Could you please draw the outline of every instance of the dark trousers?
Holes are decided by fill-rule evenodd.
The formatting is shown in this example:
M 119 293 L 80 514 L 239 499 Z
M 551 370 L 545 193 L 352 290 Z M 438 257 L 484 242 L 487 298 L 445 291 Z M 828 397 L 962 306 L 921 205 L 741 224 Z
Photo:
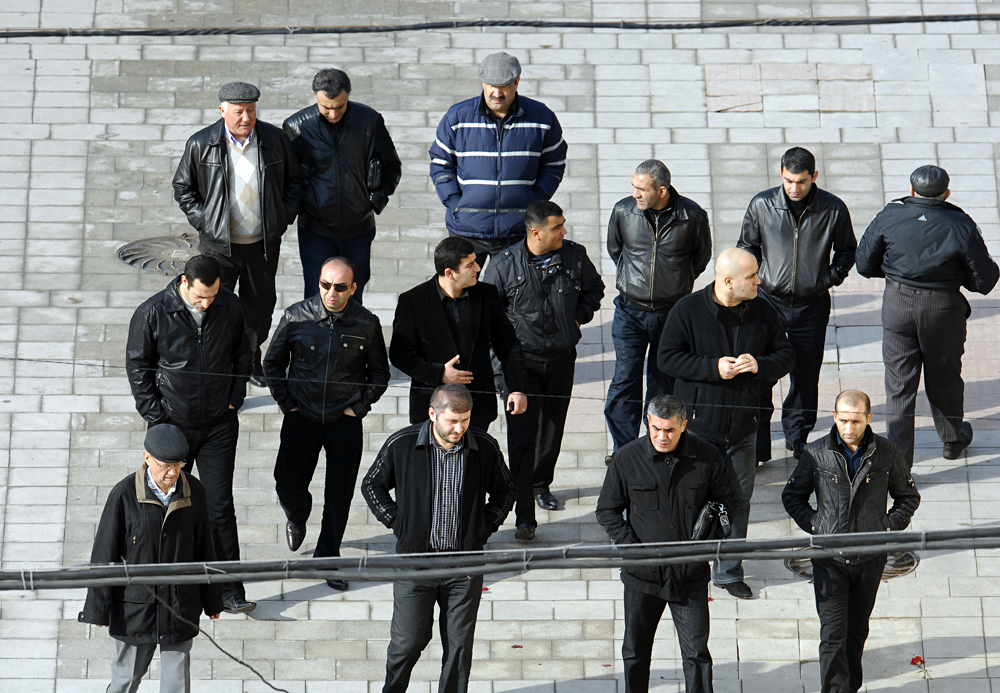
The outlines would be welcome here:
M 812 559 L 816 605 L 821 627 L 819 652 L 822 693 L 858 693 L 863 683 L 862 655 L 869 632 L 869 622 L 887 557 L 883 554 L 859 564 L 851 565 L 829 559 Z
M 712 659 L 708 647 L 710 624 L 707 585 L 690 592 L 682 601 L 670 602 L 655 596 L 636 591 L 625 585 L 624 590 L 624 609 L 625 629 L 622 650 L 626 693 L 646 693 L 649 688 L 651 656 L 655 634 L 665 607 L 669 605 L 672 620 L 677 633 L 683 664 L 686 693 L 713 693 Z
M 756 441 L 756 433 L 751 433 L 743 439 L 729 444 L 711 441 L 719 450 L 730 477 L 737 499 L 736 509 L 730 516 L 732 533 L 731 539 L 745 539 L 747 535 L 751 500 L 754 488 L 757 465 L 755 453 Z M 712 579 L 715 584 L 722 585 L 743 581 L 745 576 L 741 560 L 724 560 L 714 561 L 712 568 Z
M 467 691 L 472 662 L 474 635 L 482 589 L 483 576 L 407 581 L 393 582 L 393 610 L 386 666 L 386 679 L 382 693 L 401 693 L 407 690 L 412 670 L 424 649 L 431 640 L 434 605 L 440 606 L 439 631 L 443 647 L 442 668 L 438 689 L 439 693 L 463 693 Z
M 296 411 L 284 415 L 274 473 L 279 503 L 291 523 L 303 525 L 308 521 L 312 507 L 312 498 L 309 488 L 322 449 L 326 450 L 326 466 L 323 513 L 320 533 L 314 555 L 318 557 L 339 556 L 341 544 L 346 528 L 363 450 L 363 426 L 360 418 L 343 415 L 332 423 L 322 424 L 305 419 Z
M 253 353 L 254 373 L 261 373 L 261 344 L 267 339 L 276 302 L 275 279 L 280 251 L 276 248 L 264 255 L 264 241 L 247 245 L 231 244 L 231 255 L 228 257 L 199 245 L 199 251 L 218 260 L 221 267 L 221 285 L 234 292 L 239 282 L 239 296 Z
M 914 450 L 914 425 L 915 403 L 922 367 L 926 393 L 938 435 L 942 442 L 958 442 L 964 415 L 964 383 L 961 376 L 967 320 L 972 310 L 961 292 L 950 293 L 909 288 L 887 280 L 882 306 L 884 377 L 886 396 L 887 438 L 902 449 L 908 465 L 912 467 Z
M 655 311 L 640 310 L 632 305 L 625 296 L 620 294 L 614 299 L 615 309 L 612 331 L 616 359 L 614 373 L 608 392 L 605 408 L 605 418 L 614 442 L 614 450 L 636 439 L 649 401 L 659 395 L 673 393 L 674 379 L 661 372 L 656 364 L 660 338 L 671 307 Z M 644 400 L 642 379 L 644 363 L 646 367 L 646 392 Z
M 766 302 L 777 312 L 795 354 L 795 365 L 790 374 L 790 386 L 783 403 L 781 421 L 785 439 L 792 443 L 805 443 L 817 420 L 818 396 L 818 385 L 823 359 L 826 334 L 830 314 L 831 302 L 829 292 L 803 306 L 788 307 L 761 294 Z M 773 412 L 772 391 L 775 383 L 762 383 L 760 389 L 759 427 L 757 441 L 758 459 L 770 459 L 771 453 L 770 421 Z
M 319 281 L 323 263 L 328 259 L 335 256 L 347 258 L 355 265 L 357 289 L 352 298 L 362 304 L 363 291 L 371 276 L 371 247 L 377 231 L 373 228 L 370 232 L 350 239 L 336 240 L 320 236 L 298 224 L 298 240 L 300 257 L 303 269 L 304 298 L 309 298 L 319 292 Z
M 517 486 L 515 512 L 516 524 L 536 526 L 534 495 L 549 491 L 561 445 L 574 377 L 576 355 L 575 351 L 548 355 L 544 362 L 528 361 L 525 376 L 525 393 L 528 397 L 528 410 L 518 415 L 506 413 L 509 458 L 511 471 Z
M 226 413 L 209 423 L 194 427 L 184 426 L 173 422 L 184 434 L 188 442 L 187 471 L 196 474 L 204 487 L 217 560 L 224 561 L 241 559 L 233 493 L 233 482 L 239 426 L 238 413 L 232 408 Z M 223 582 L 224 597 L 246 596 L 242 582 Z
M 508 247 L 521 241 L 525 237 L 522 235 L 512 238 L 495 239 L 491 240 L 480 239 L 464 236 L 459 236 L 465 238 L 473 245 L 477 263 L 480 267 L 481 271 L 485 270 L 487 258 L 491 258 Z M 449 232 L 450 237 L 459 235 Z

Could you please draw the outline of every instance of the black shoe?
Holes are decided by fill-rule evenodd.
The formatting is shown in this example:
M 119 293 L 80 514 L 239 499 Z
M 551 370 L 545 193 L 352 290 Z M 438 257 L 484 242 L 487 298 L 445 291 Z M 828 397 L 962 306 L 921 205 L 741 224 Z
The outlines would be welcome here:
M 254 373 L 250 378 L 249 383 L 255 387 L 267 389 L 267 385 L 263 373 Z
M 306 535 L 306 524 L 299 525 L 287 520 L 286 525 L 286 538 L 289 549 L 294 552 L 299 549 Z
M 752 590 L 744 581 L 740 581 L 722 585 L 715 583 L 716 588 L 724 589 L 732 596 L 739 599 L 753 599 L 753 594 Z
M 798 460 L 801 456 L 804 450 L 805 444 L 804 442 L 797 442 L 793 443 L 785 439 L 785 446 L 786 450 L 791 451 L 794 458 Z
M 535 495 L 537 506 L 545 510 L 558 510 L 558 500 L 548 491 L 544 491 Z
M 613 459 L 613 455 L 607 455 L 605 459 L 605 465 L 609 467 Z
M 942 455 L 945 460 L 954 460 L 958 458 L 962 451 L 969 446 L 973 439 L 973 430 L 970 423 L 964 421 L 961 426 L 959 440 L 955 442 L 950 442 L 944 443 Z
M 243 596 L 226 597 L 223 601 L 224 609 L 227 613 L 236 614 L 253 612 L 257 605 L 255 602 L 249 601 Z
M 772 459 L 771 452 L 769 448 L 768 450 L 756 450 L 756 459 L 758 466 Z
M 527 524 L 521 524 L 523 525 L 518 525 L 515 534 L 515 538 L 519 540 L 533 540 L 535 536 L 535 527 Z
M 349 588 L 349 584 L 347 580 L 343 580 L 327 579 L 326 582 L 328 586 L 332 589 L 339 591 L 344 591 Z

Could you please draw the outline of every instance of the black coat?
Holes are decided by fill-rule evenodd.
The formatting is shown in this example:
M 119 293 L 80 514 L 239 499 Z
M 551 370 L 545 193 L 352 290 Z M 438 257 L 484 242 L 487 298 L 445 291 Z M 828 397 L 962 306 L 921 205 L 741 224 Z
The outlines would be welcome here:
M 838 534 L 864 532 L 898 531 L 906 529 L 921 499 L 900 449 L 885 438 L 874 433 L 869 426 L 861 443 L 865 450 L 860 468 L 852 484 L 848 472 L 847 463 L 840 449 L 837 430 L 835 426 L 829 435 L 807 445 L 782 494 L 782 502 L 787 512 L 801 529 L 810 534 Z M 855 557 L 835 557 L 838 561 L 861 562 L 875 556 L 870 555 Z M 810 506 L 810 496 L 816 492 L 817 508 Z M 888 496 L 893 498 L 893 506 L 886 513 Z
M 737 246 L 754 254 L 759 264 L 760 289 L 777 302 L 787 305 L 807 305 L 844 281 L 853 265 L 857 245 L 848 208 L 838 197 L 817 187 L 809 203 L 797 220 L 792 214 L 782 185 L 759 193 L 753 198 L 748 207 Z
M 1000 277 L 1000 269 L 990 256 L 977 225 L 964 211 L 948 202 L 916 197 L 904 197 L 888 204 L 872 221 L 863 235 L 858 247 L 857 264 L 859 273 L 866 277 L 884 277 L 912 288 L 953 291 L 960 287 L 986 295 L 993 289 Z
M 341 317 L 335 320 L 323 305 L 321 298 L 319 294 L 287 307 L 273 335 L 263 365 L 266 381 L 279 408 L 286 413 L 296 407 L 304 418 L 322 424 L 329 423 L 339 418 L 349 405 L 358 417 L 364 417 L 387 389 L 390 373 L 383 333 L 378 318 L 355 300 L 350 299 Z
M 726 444 L 738 442 L 757 429 L 760 384 L 776 382 L 794 367 L 795 356 L 776 313 L 761 297 L 746 301 L 736 353 L 731 352 L 726 332 L 718 317 L 718 306 L 713 297 L 714 283 L 682 299 L 670 312 L 660 342 L 657 363 L 661 371 L 676 378 L 674 392 L 688 407 L 688 430 L 715 441 Z M 752 354 L 758 363 L 758 372 L 741 374 L 724 381 L 719 374 L 718 363 L 722 357 L 737 356 L 744 353 Z
M 252 372 L 252 354 L 239 299 L 233 292 L 221 287 L 205 315 L 200 329 L 190 314 L 179 292 L 180 276 L 165 288 L 142 303 L 136 310 L 130 322 L 126 353 L 126 368 L 138 412 L 150 424 L 170 422 L 185 426 L 197 426 L 211 421 L 226 413 L 230 406 L 238 410 L 244 402 L 247 382 Z
M 616 545 L 691 541 L 693 528 L 701 510 L 708 501 L 723 503 L 730 514 L 735 511 L 736 495 L 720 453 L 714 445 L 685 430 L 674 453 L 658 453 L 647 435 L 624 446 L 614 455 L 606 475 L 596 508 L 597 519 Z M 679 600 L 692 589 L 706 586 L 709 579 L 709 567 L 705 561 L 664 566 L 655 566 L 621 569 L 622 581 L 633 589 L 671 601 Z
M 211 250 L 230 257 L 229 152 L 224 132 L 225 122 L 221 119 L 189 137 L 173 180 L 174 197 L 190 223 L 199 233 L 201 243 Z M 298 213 L 304 177 L 288 139 L 281 130 L 265 122 L 257 120 L 253 134 L 258 140 L 260 159 L 258 170 L 265 250 L 265 254 L 278 252 L 282 235 Z
M 328 123 L 315 104 L 295 113 L 284 121 L 283 130 L 289 139 L 305 174 L 305 182 L 299 219 L 299 224 L 320 236 L 338 240 L 350 239 L 366 234 L 375 227 L 375 216 L 385 208 L 401 177 L 401 164 L 382 116 L 375 110 L 363 104 L 349 101 L 345 113 L 337 124 Z M 381 165 L 381 181 L 377 188 L 369 190 L 367 186 L 367 172 L 370 159 L 378 159 Z
M 521 347 L 506 314 L 495 285 L 478 282 L 467 290 L 471 306 L 474 337 L 472 353 L 461 353 L 453 338 L 438 289 L 436 276 L 400 295 L 398 299 L 389 349 L 389 361 L 412 379 L 409 396 L 410 422 L 416 423 L 426 420 L 431 392 L 443 382 L 444 364 L 459 354 L 458 369 L 472 371 L 474 380 L 468 387 L 473 396 L 473 409 L 479 419 L 484 421 L 482 412 L 490 413 L 488 421 L 495 420 L 497 412 L 493 368 L 490 354 L 491 346 L 501 363 L 506 381 L 512 392 L 524 392 L 524 371 Z
M 361 490 L 370 510 L 381 523 L 392 530 L 397 540 L 396 553 L 422 553 L 430 551 L 432 480 L 432 456 L 431 423 L 426 420 L 389 435 L 362 482 Z M 471 426 L 463 438 L 466 454 L 461 492 L 458 538 L 460 551 L 479 551 L 502 524 L 514 504 L 515 486 L 496 440 L 483 430 Z
M 633 198 L 624 198 L 614 206 L 608 225 L 607 249 L 616 266 L 616 287 L 631 303 L 644 310 L 657 310 L 668 308 L 682 297 L 691 293 L 695 279 L 704 271 L 712 255 L 712 241 L 708 217 L 702 208 L 693 201 L 678 194 L 671 185 L 669 189 L 673 204 L 673 212 L 669 217 L 663 216 L 658 221 L 659 227 L 655 229 Z
M 118 482 L 109 495 L 97 529 L 91 559 L 91 565 L 122 564 L 161 564 L 216 561 L 216 556 L 204 489 L 199 480 L 181 472 L 168 508 L 164 507 L 146 481 L 146 463 L 139 470 Z M 147 644 L 174 644 L 186 641 L 198 635 L 198 630 L 179 621 L 141 585 L 88 588 L 84 609 L 78 616 L 78 621 L 109 627 L 110 636 L 132 645 Z M 154 587 L 155 593 L 190 622 L 198 623 L 202 612 L 210 616 L 222 612 L 222 584 L 163 585 Z

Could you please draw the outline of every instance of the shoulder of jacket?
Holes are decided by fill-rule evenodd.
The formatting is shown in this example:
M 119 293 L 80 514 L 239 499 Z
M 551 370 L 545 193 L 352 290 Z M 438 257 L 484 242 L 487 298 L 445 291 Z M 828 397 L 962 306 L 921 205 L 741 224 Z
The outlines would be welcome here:
M 302 125 L 317 118 L 319 114 L 318 107 L 314 104 L 294 113 L 283 121 L 283 127 L 289 127 L 298 132 Z
M 381 451 L 378 456 L 380 456 L 391 451 L 395 452 L 396 448 L 401 445 L 405 445 L 412 450 L 414 443 L 410 441 L 411 437 L 414 441 L 419 437 L 421 427 L 424 425 L 424 421 L 416 424 L 412 424 L 389 435 L 383 444 Z
M 258 120 L 255 126 L 259 132 L 262 139 L 266 138 L 272 140 L 283 140 L 288 141 L 288 137 L 281 128 L 265 121 Z
M 697 213 L 706 214 L 703 208 L 691 198 L 678 194 L 676 196 L 675 204 L 679 204 L 685 208 L 690 213 Z
M 532 98 L 519 95 L 520 106 L 525 111 L 525 115 L 531 114 L 533 118 L 543 114 L 551 120 L 557 122 L 557 116 L 547 105 L 540 101 Z
M 381 329 L 381 324 L 377 315 L 361 304 L 357 304 L 356 308 L 358 311 L 357 316 L 358 322 L 360 322 L 375 329 Z
M 359 116 L 365 119 L 375 120 L 381 118 L 382 118 L 381 114 L 375 109 L 365 104 L 355 101 L 351 101 L 352 116 Z
M 499 291 L 495 285 L 488 283 L 478 281 L 474 286 L 470 288 L 470 295 L 476 293 L 480 293 L 484 295 L 484 297 L 489 298 L 499 297 Z
M 474 115 L 478 115 L 478 106 L 481 94 L 474 97 L 454 103 L 448 110 L 445 115 L 445 119 L 453 119 L 462 116 L 466 116 L 470 114 Z
M 474 430 L 470 427 L 470 431 L 475 438 L 477 443 L 480 447 L 480 450 L 486 449 L 497 458 L 502 457 L 502 452 L 498 441 L 486 431 L 478 428 Z

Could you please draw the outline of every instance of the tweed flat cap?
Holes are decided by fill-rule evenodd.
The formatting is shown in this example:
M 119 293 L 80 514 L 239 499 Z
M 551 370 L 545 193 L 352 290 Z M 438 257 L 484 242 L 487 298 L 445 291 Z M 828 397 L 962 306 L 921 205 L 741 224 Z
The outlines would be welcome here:
M 186 438 L 179 428 L 171 424 L 159 424 L 148 428 L 144 441 L 144 447 L 147 453 L 159 461 L 165 463 L 176 463 L 184 461 L 189 451 L 189 446 Z
M 260 97 L 260 92 L 256 86 L 247 83 L 237 82 L 233 82 L 223 85 L 220 89 L 218 95 L 220 102 L 237 103 L 254 103 L 258 101 Z
M 494 86 L 506 86 L 517 80 L 521 73 L 521 67 L 517 58 L 504 52 L 488 55 L 482 62 L 478 71 L 478 75 L 483 83 Z
M 923 197 L 935 197 L 940 195 L 947 190 L 950 182 L 950 178 L 947 172 L 943 169 L 937 166 L 931 165 L 925 165 L 914 170 L 910 177 L 910 183 L 916 193 Z

